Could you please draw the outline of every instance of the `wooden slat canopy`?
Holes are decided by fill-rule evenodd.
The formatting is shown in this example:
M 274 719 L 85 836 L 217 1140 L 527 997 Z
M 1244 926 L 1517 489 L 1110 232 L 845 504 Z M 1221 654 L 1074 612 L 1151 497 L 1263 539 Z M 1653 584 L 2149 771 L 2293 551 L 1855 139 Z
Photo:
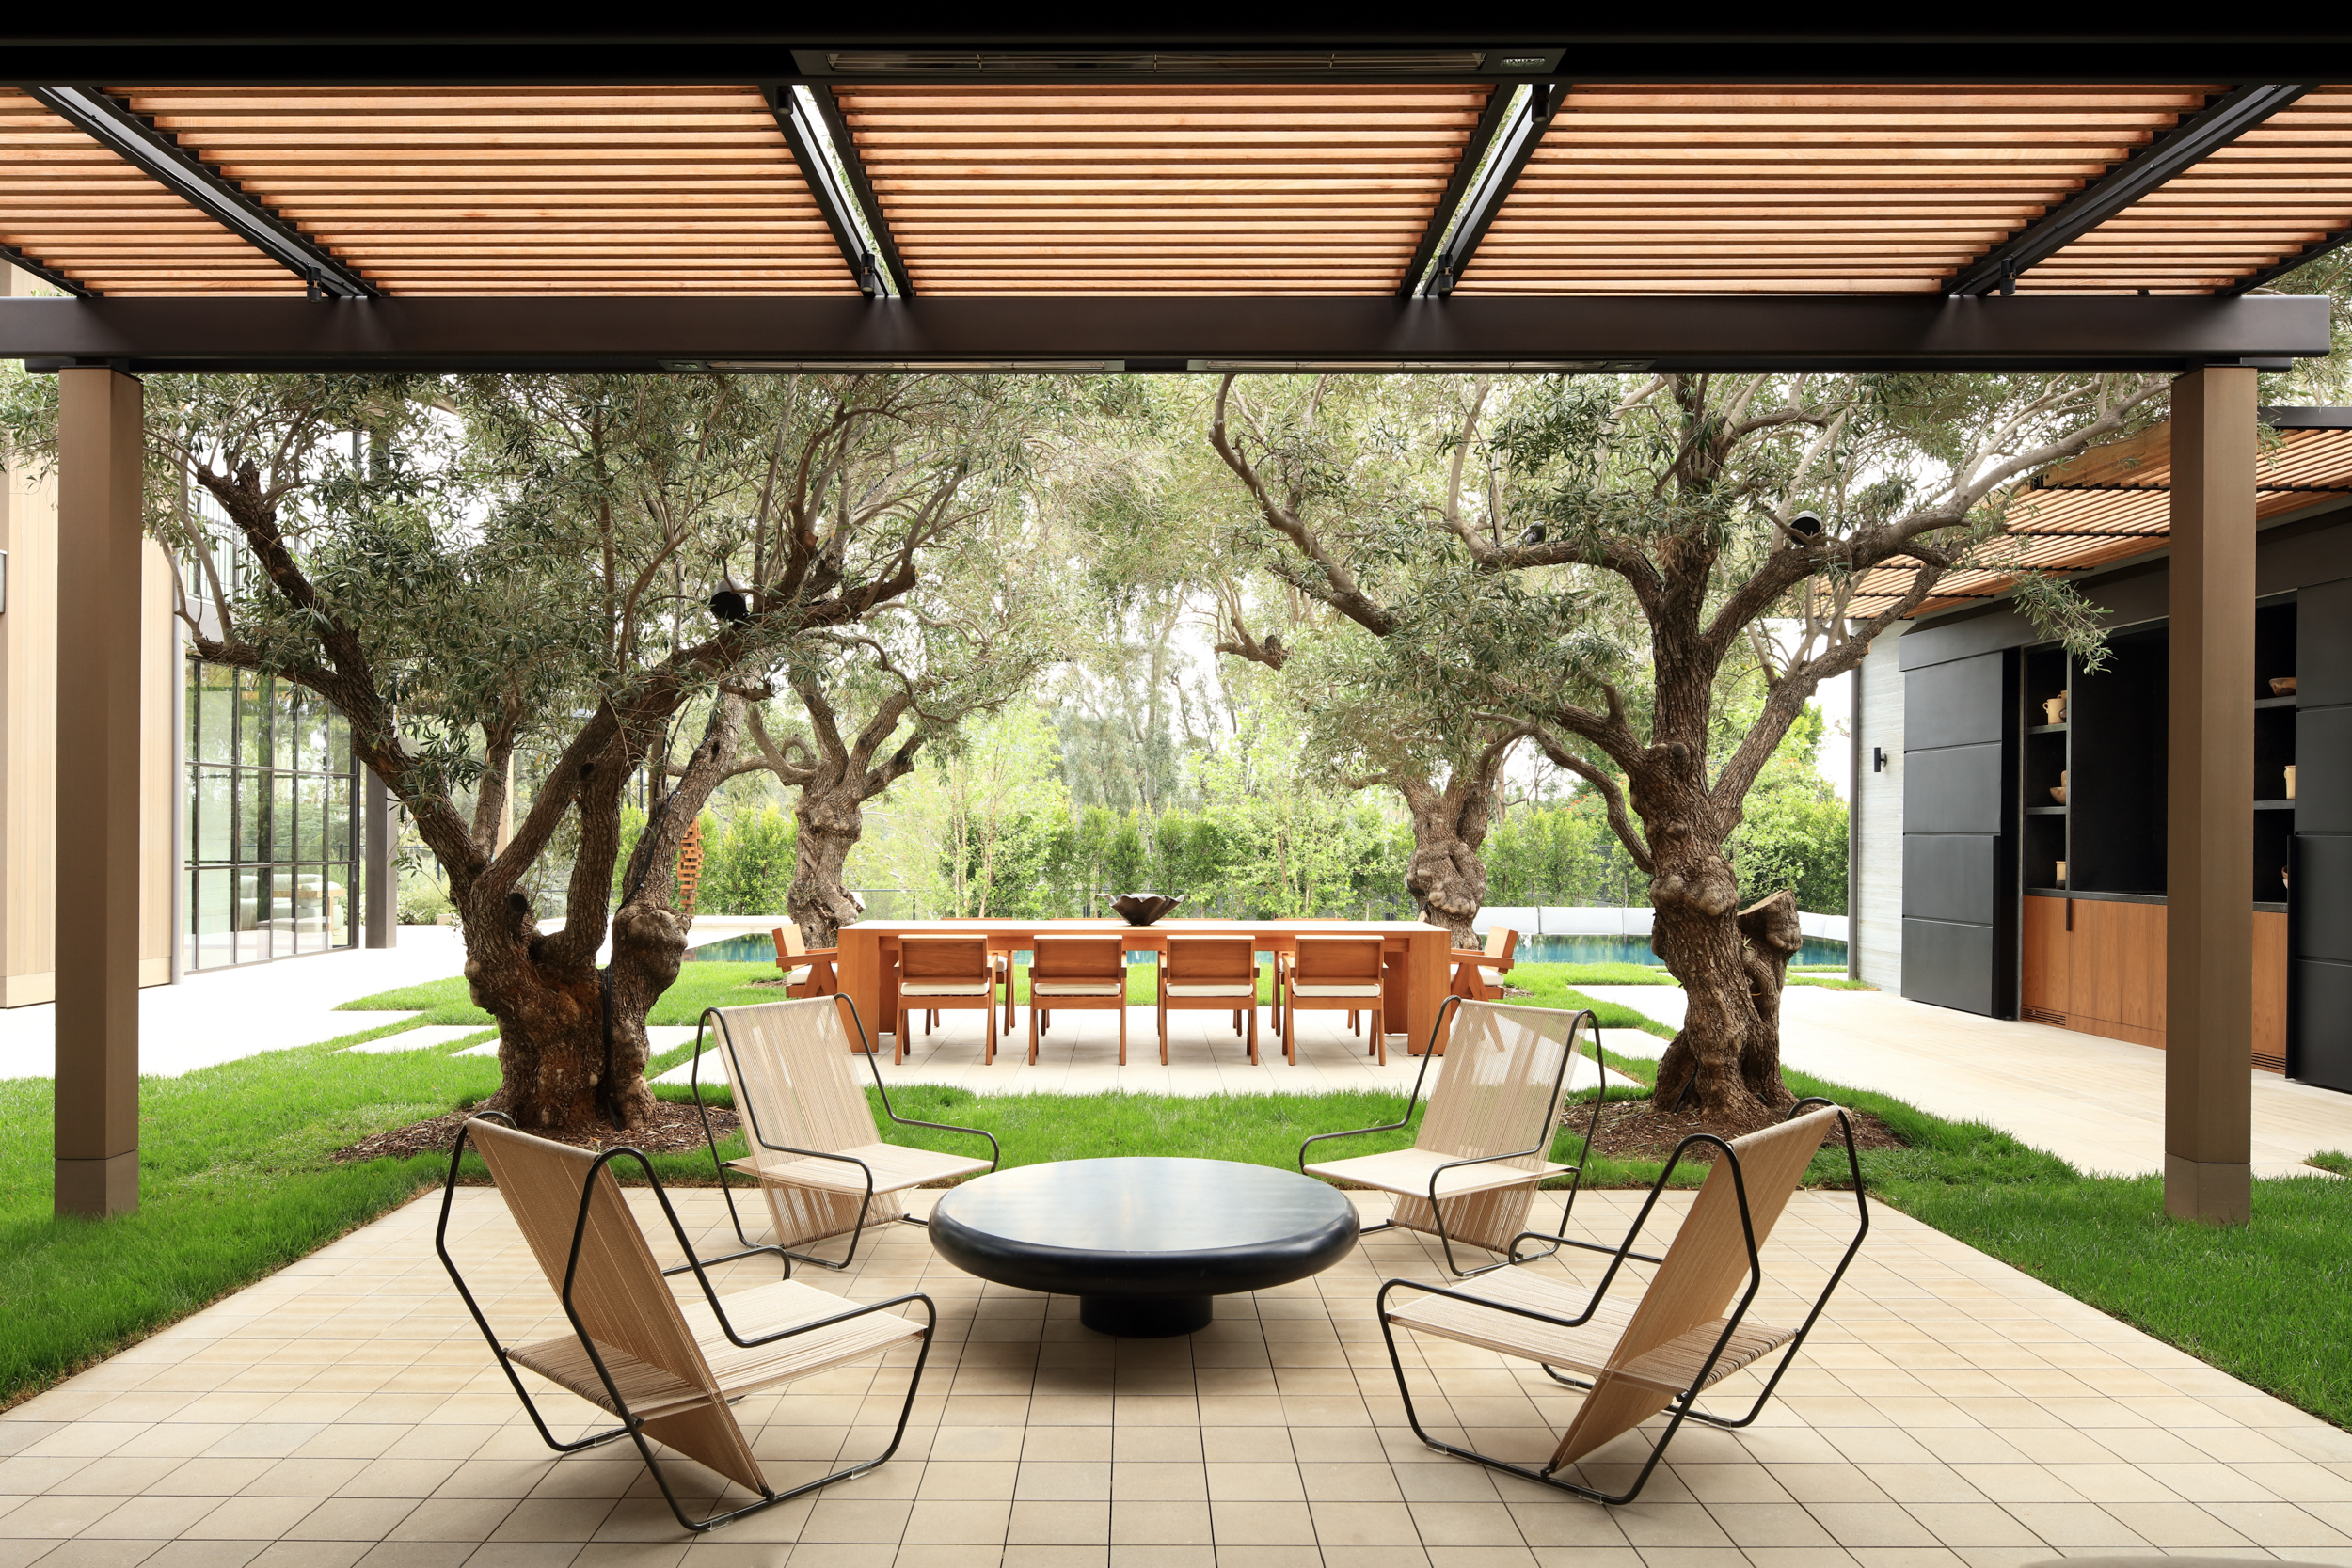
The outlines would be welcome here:
M 2200 87 L 1772 87 L 1580 86 L 1569 89 L 1458 288 L 1465 293 L 1843 292 L 1936 293 L 1969 261 L 2204 105 L 2211 88 Z
M 760 91 L 746 86 L 574 88 L 116 88 L 116 96 L 199 158 L 392 294 L 612 293 L 853 294 L 858 291 Z
M 305 285 L 283 267 L 24 93 L 0 87 L 0 243 L 29 260 L 105 294 L 120 296 L 249 293 L 300 296 Z
M 1465 150 L 1490 88 L 1481 83 L 1432 86 L 997 86 L 834 87 L 833 90 L 918 293 L 946 294 L 1121 293 L 1250 294 L 1391 294 Z
M 2101 447 L 2042 476 L 2037 485 L 2017 491 L 2008 515 L 2010 537 L 1993 542 L 1975 563 L 1944 574 L 1917 615 L 1997 597 L 2007 591 L 2021 571 L 2081 572 L 2163 548 L 2170 537 L 2169 426 L 2161 424 L 2126 440 Z M 2352 429 L 2284 429 L 2270 433 L 2257 462 L 2257 521 L 2277 517 L 2340 494 L 2352 494 Z M 1850 609 L 1856 618 L 1879 613 L 1899 600 L 1916 564 L 1899 561 L 1865 575 Z
M 2024 275 L 2019 287 L 2063 293 L 2216 292 L 2294 258 L 2352 227 L 2352 87 L 2328 87 L 2312 91 Z

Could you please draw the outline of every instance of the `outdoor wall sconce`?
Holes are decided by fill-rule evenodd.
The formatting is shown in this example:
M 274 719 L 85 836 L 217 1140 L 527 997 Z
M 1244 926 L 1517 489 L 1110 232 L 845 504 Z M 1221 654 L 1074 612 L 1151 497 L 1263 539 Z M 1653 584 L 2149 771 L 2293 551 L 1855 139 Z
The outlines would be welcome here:
M 1877 773 L 1884 771 L 1890 759 L 1883 748 L 1873 746 L 1872 751 L 1872 772 Z

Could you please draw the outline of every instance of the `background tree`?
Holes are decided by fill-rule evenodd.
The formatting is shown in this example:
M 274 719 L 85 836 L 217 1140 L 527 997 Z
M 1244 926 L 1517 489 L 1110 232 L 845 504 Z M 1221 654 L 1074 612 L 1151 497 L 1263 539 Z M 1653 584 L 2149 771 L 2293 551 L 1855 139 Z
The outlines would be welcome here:
M 150 526 L 186 563 L 183 608 L 197 657 L 274 673 L 326 698 L 350 719 L 355 752 L 386 783 L 445 872 L 465 941 L 471 993 L 500 1022 L 501 1105 L 526 1126 L 573 1131 L 641 1122 L 654 1103 L 643 1081 L 645 1010 L 675 976 L 687 932 L 673 906 L 677 846 L 731 762 L 744 721 L 740 698 L 800 638 L 854 626 L 914 589 L 930 560 L 997 502 L 1018 474 L 1021 383 L 961 377 L 488 377 L 450 380 L 286 375 L 150 379 Z M 6 412 L 13 451 L 37 457 L 54 450 L 54 391 L 42 382 L 16 382 Z M 559 845 L 570 854 L 562 929 L 540 928 L 526 879 Z M 649 757 L 661 789 L 618 878 L 624 787 Z M 547 760 L 501 845 L 510 762 L 525 742 Z
M 1363 504 L 1347 500 L 1351 447 L 1334 436 L 1336 392 L 1324 381 L 1269 380 L 1245 392 L 1228 376 L 1213 408 L 1211 440 L 1256 501 L 1269 567 L 1296 590 L 1403 650 L 1431 699 L 1530 726 L 1547 756 L 1597 792 L 1614 833 L 1649 882 L 1654 948 L 1687 990 L 1686 1023 L 1661 1062 L 1658 1098 L 1734 1129 L 1761 1123 L 1788 1102 L 1778 1070 L 1779 974 L 1798 944 L 1793 899 L 1776 901 L 1742 922 L 1730 847 L 1751 787 L 1821 681 L 1857 665 L 1872 639 L 1923 603 L 1948 570 L 2002 560 L 2006 495 L 2022 477 L 2146 419 L 2164 383 L 2111 377 L 1656 376 L 1460 382 L 1392 391 L 1400 406 L 1458 410 L 1440 444 L 1435 419 L 1388 420 L 1396 447 L 1445 465 L 1447 483 Z M 2065 585 L 2027 574 L 2018 597 L 2047 632 L 2080 649 L 2097 645 L 2096 622 Z M 1718 681 L 1749 660 L 1764 692 L 1754 718 L 1727 750 L 1714 747 Z M 1885 564 L 1903 568 L 1906 585 L 1893 605 L 1864 618 L 1850 613 L 1861 575 Z

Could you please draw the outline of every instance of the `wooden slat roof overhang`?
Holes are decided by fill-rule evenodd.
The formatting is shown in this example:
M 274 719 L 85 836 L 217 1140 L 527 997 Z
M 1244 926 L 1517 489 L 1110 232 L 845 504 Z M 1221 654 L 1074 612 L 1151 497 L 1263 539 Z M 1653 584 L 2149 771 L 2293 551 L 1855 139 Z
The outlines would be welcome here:
M 1929 368 L 2052 368 L 2059 351 L 1976 353 L 1954 345 L 2024 339 L 1950 295 L 2226 299 L 2352 235 L 2352 89 L 2312 79 L 2315 67 L 2352 84 L 2352 37 L 1890 30 L 1871 41 L 1801 28 L 1578 37 L 1535 10 L 1481 18 L 1485 35 L 1389 30 L 1276 8 L 1242 25 L 1151 37 L 1137 18 L 1080 37 L 1033 24 L 915 19 L 850 35 L 777 38 L 764 17 L 593 33 L 248 26 L 96 40 L 26 22 L 0 35 L 15 81 L 0 91 L 0 248 L 33 273 L 84 297 L 91 322 L 159 321 L 106 308 L 120 300 L 188 300 L 183 325 L 231 321 L 199 302 L 314 296 L 361 304 L 384 339 L 447 316 L 374 306 L 476 299 L 604 301 L 600 321 L 646 321 L 631 302 L 707 300 L 705 340 L 731 317 L 720 301 L 890 301 L 898 327 L 866 331 L 854 350 L 911 359 L 954 338 L 975 360 L 1019 358 L 1028 318 L 984 302 L 1136 303 L 1073 318 L 1120 325 L 1060 354 L 1160 370 L 1241 354 L 1210 341 L 1220 304 L 1297 302 L 1298 343 L 1266 342 L 1268 360 L 1378 365 L 1665 363 L 1656 343 L 1539 331 L 1529 354 L 1495 353 L 1508 301 L 1542 302 L 1537 321 L 1629 321 L 1574 307 L 1614 300 L 1912 303 L 1913 344 L 1885 361 Z M 2169 364 L 2325 352 L 2312 322 L 2271 310 L 2214 309 L 2205 350 L 2156 356 Z M 2175 316 L 2064 312 L 2079 364 L 2133 360 L 2132 320 L 2162 338 Z M 1870 313 L 1829 311 L 1824 344 L 1870 336 Z M 1332 311 L 1334 301 L 1392 301 L 1387 315 Z M 1334 321 L 1387 323 L 1346 341 Z M 39 356 L 11 326 L 0 353 Z
M 2035 477 L 2010 499 L 2005 535 L 1987 548 L 1981 560 L 1941 575 L 1931 596 L 1913 612 L 1914 618 L 2004 596 L 2024 571 L 2079 576 L 2162 550 L 2169 544 L 2171 475 L 2169 424 L 2159 423 L 2131 437 L 2097 448 Z M 2256 526 L 2339 499 L 2352 504 L 2352 408 L 2281 408 L 2263 410 L 2268 433 L 2256 463 Z M 1865 575 L 1850 604 L 1856 618 L 1878 615 L 1901 601 L 1917 563 L 1899 559 Z

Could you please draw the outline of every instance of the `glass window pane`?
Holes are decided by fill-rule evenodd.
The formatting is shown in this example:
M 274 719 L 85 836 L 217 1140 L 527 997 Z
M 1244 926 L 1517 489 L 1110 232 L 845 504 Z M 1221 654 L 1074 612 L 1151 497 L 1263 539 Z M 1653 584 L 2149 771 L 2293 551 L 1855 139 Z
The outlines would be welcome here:
M 270 777 L 273 819 L 268 841 L 267 859 L 281 863 L 295 859 L 297 855 L 295 835 L 297 820 L 294 808 L 294 777 L 282 771 Z
M 356 858 L 352 815 L 353 786 L 348 773 L 332 778 L 326 810 L 326 858 L 333 862 L 349 862 Z
M 326 856 L 325 831 L 328 781 L 318 773 L 306 773 L 297 776 L 295 783 L 297 808 L 297 833 L 294 852 L 297 859 L 314 862 Z
M 270 765 L 281 769 L 296 767 L 295 756 L 302 716 L 302 691 L 289 684 L 273 682 L 277 692 L 271 708 L 275 728 L 269 759 Z
M 347 719 L 338 710 L 330 710 L 328 736 L 328 749 L 325 766 L 330 770 L 341 772 L 347 770 L 351 764 L 349 728 Z
M 236 800 L 235 811 L 237 826 L 235 854 L 236 860 L 249 862 L 264 859 L 263 831 L 267 811 L 267 775 L 255 769 L 240 768 L 233 773 Z
M 238 763 L 252 766 L 263 765 L 267 762 L 269 679 L 249 672 L 238 671 L 234 693 L 237 715 L 237 727 L 233 756 Z
M 196 777 L 190 813 L 189 838 L 195 860 L 201 862 L 225 862 L 232 858 L 231 770 L 222 768 L 199 768 L 195 769 Z
M 202 680 L 192 685 L 191 696 L 198 712 L 192 721 L 190 745 L 194 755 L 200 761 L 222 763 L 230 761 L 236 717 L 232 672 L 217 666 L 201 665 Z
M 196 877 L 192 914 L 197 927 L 190 959 L 195 968 L 213 967 L 233 962 L 232 919 L 233 872 L 225 868 L 199 872 Z

